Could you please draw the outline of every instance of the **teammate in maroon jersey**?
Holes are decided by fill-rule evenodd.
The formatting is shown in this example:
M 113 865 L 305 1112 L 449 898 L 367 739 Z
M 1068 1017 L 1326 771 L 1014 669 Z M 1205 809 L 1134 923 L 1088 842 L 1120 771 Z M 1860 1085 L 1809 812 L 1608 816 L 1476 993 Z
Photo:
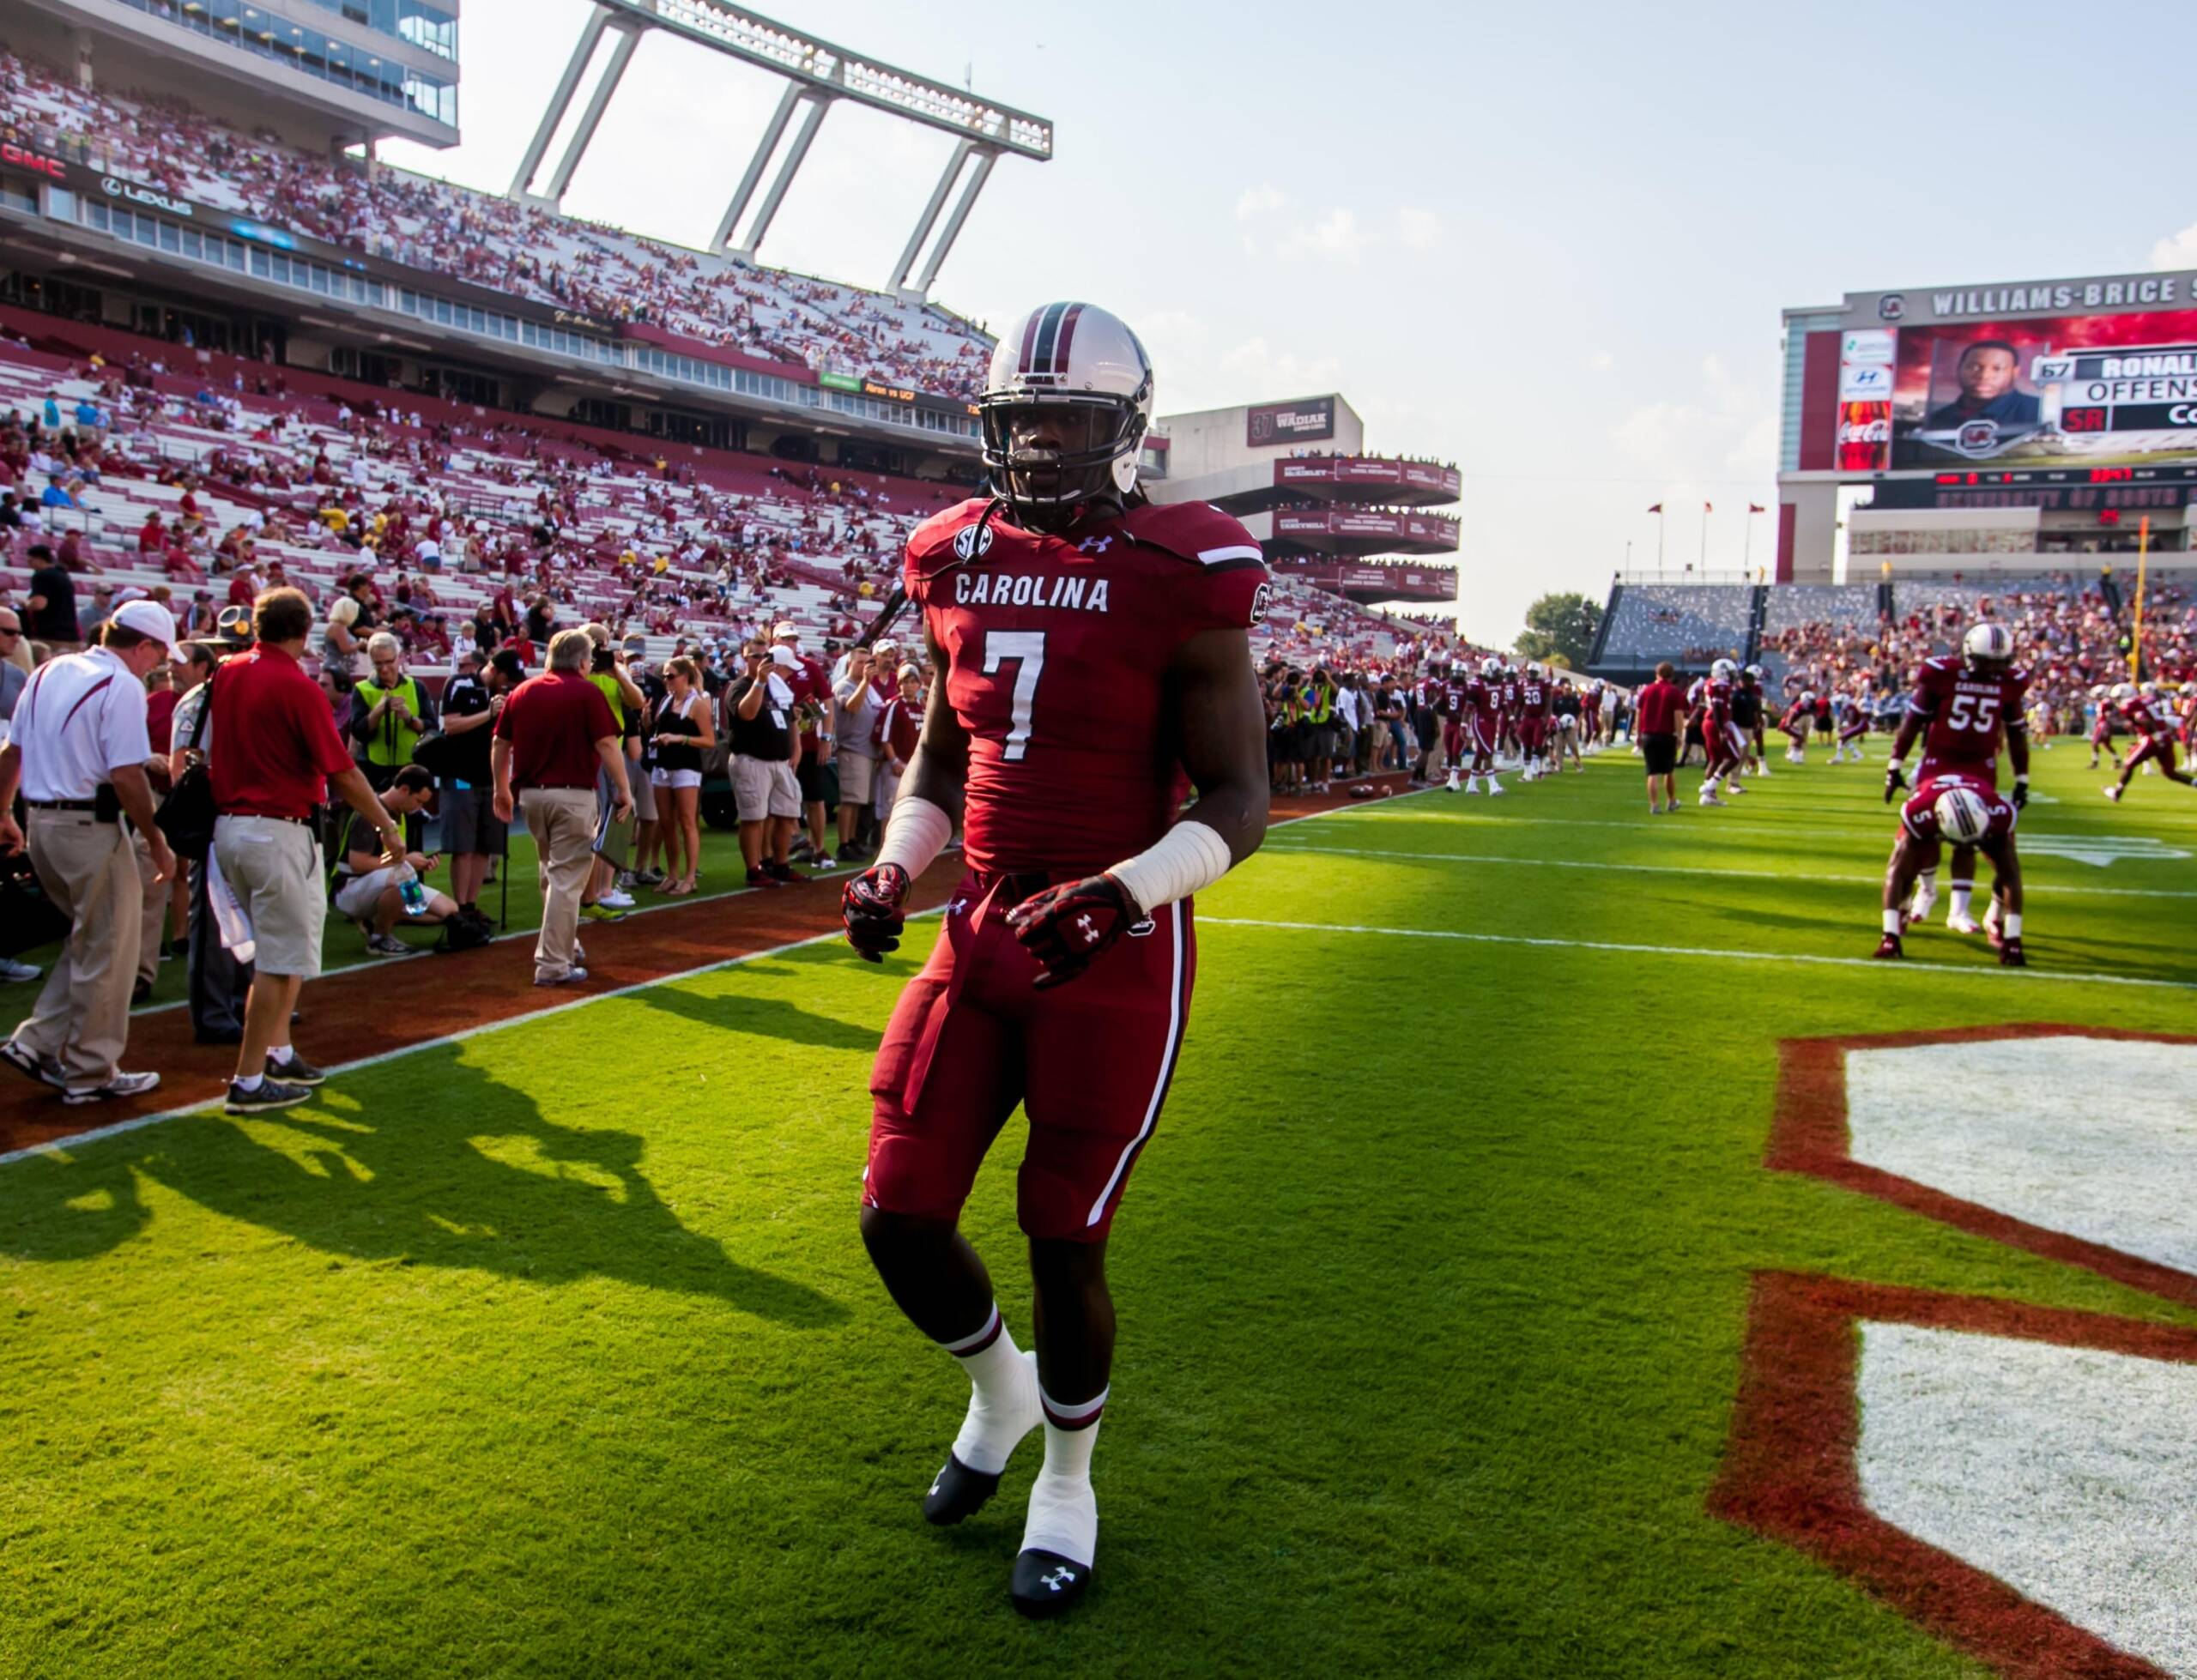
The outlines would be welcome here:
M 2091 750 L 2088 768 L 2093 771 L 2098 768 L 2101 749 L 2118 769 L 2121 758 L 2114 746 L 2120 722 L 2117 704 L 2109 686 L 2100 684 L 2092 688 L 2091 694 L 2095 709 L 2094 720 L 2087 739 Z
M 2130 683 L 2117 684 L 2111 695 L 2120 716 L 2137 738 L 2137 746 L 2122 763 L 2118 781 L 2103 790 L 2107 798 L 2117 802 L 2140 766 L 2154 762 L 2162 775 L 2185 786 L 2197 785 L 2197 780 L 2176 767 L 2173 719 L 2155 683 L 2146 683 L 2140 692 Z
M 1516 682 L 1518 737 L 1522 764 L 1522 778 L 1529 783 L 1561 768 L 1548 758 L 1552 692 L 1544 668 L 1538 662 L 1528 662 Z
M 1905 758 L 1920 734 L 1925 746 L 1915 790 L 1927 795 L 1941 777 L 1955 777 L 1995 791 L 2001 740 L 2015 774 L 2009 801 L 2017 810 L 2027 802 L 2030 759 L 2025 708 L 2028 674 L 2013 665 L 2014 646 L 2011 632 L 1999 624 L 1982 622 L 1971 625 L 1964 635 L 1962 655 L 1936 656 L 1923 662 L 1894 740 L 1884 787 L 1886 803 L 1907 789 Z M 1975 848 L 1957 843 L 1952 865 L 1947 926 L 1971 934 L 1982 928 L 1970 914 Z M 1914 920 L 1926 916 L 1935 900 L 1935 864 L 1922 870 Z
M 863 1241 L 891 1296 L 917 1327 L 959 1361 L 973 1390 L 963 1425 L 923 1503 L 929 1521 L 958 1523 L 986 1502 L 1018 1441 L 1042 1423 L 1045 1459 L 1033 1485 L 1010 1597 L 1025 1615 L 1053 1615 L 1080 1599 L 1092 1576 L 1098 1518 L 1088 1468 L 1110 1378 L 1116 1320 L 1104 1270 L 1108 1233 L 1130 1172 L 1156 1125 L 1182 1041 L 1195 970 L 1190 898 L 1259 846 L 1268 815 L 1263 719 L 1247 637 L 1268 594 L 1260 547 L 1236 521 L 1201 503 L 1153 507 L 1136 488 L 1136 459 L 1153 409 L 1153 373 L 1141 344 L 1121 321 L 1092 305 L 1061 302 L 1032 311 L 996 347 L 980 410 L 992 499 L 970 500 L 918 527 L 906 546 L 904 586 L 922 611 L 935 676 L 922 735 L 875 863 L 847 885 L 843 902 L 849 942 L 874 961 L 896 947 L 909 891 L 962 822 L 966 867 L 929 961 L 905 989 L 878 1053 L 862 1221 Z M 957 1224 L 984 1153 L 1018 1104 L 1029 1117 L 1016 1200 L 1035 1280 L 1035 1366 L 1007 1334 L 985 1268 Z M 1198 802 L 1177 821 L 1182 796 L 1194 786 Z
M 2014 837 L 2018 812 L 2012 800 L 2002 797 L 1981 779 L 1946 773 L 1903 803 L 1899 833 L 1887 869 L 1882 903 L 1882 935 L 1874 956 L 1881 960 L 1903 958 L 1903 934 L 1911 918 L 1904 906 L 1910 890 L 1925 871 L 1934 869 L 1944 842 L 1982 851 L 1994 863 L 1995 873 L 1992 903 L 1983 924 L 2005 966 L 2027 966 L 2023 944 L 2023 891 Z
M 1468 676 L 1460 689 L 1467 747 L 1471 758 L 1470 773 L 1463 791 L 1478 793 L 1484 780 L 1487 795 L 1499 795 L 1505 792 L 1496 775 L 1496 756 L 1500 740 L 1502 721 L 1499 695 L 1503 669 L 1500 661 L 1491 657 L 1484 661 L 1478 676 Z
M 1787 760 L 1795 764 L 1805 764 L 1806 747 L 1816 724 L 1815 695 L 1810 691 L 1795 698 L 1782 716 L 1779 727 L 1788 736 Z
M 1723 806 L 1721 790 L 1728 780 L 1734 791 L 1740 791 L 1736 773 L 1740 760 L 1740 741 L 1732 722 L 1731 701 L 1736 668 L 1733 660 L 1722 657 L 1713 662 L 1709 676 L 1699 684 L 1698 696 L 1688 697 L 1700 720 L 1706 768 L 1698 801 L 1704 806 Z
M 1465 668 L 1462 661 L 1453 661 L 1438 686 L 1438 704 L 1448 772 L 1446 791 L 1460 792 L 1460 775 L 1468 748 L 1468 745 Z

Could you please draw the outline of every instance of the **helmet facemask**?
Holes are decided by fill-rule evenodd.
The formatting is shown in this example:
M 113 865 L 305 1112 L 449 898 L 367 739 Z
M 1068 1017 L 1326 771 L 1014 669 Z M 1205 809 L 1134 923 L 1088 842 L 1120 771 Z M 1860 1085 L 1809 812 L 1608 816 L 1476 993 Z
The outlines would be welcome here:
M 979 403 L 984 459 L 994 493 L 1008 504 L 1020 526 L 1055 534 L 1077 523 L 1080 511 L 1098 504 L 1119 508 L 1135 483 L 1137 452 L 1142 442 L 1145 424 L 1135 401 L 1105 392 L 1044 391 L 1014 388 L 985 396 Z

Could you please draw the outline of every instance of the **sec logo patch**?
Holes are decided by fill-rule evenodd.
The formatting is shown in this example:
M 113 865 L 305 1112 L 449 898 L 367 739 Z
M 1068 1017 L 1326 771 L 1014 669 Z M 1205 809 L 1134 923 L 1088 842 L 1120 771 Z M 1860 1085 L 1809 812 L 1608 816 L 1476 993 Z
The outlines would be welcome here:
M 969 561 L 981 557 L 988 552 L 993 542 L 993 535 L 988 523 L 965 528 L 957 533 L 952 546 L 958 558 L 964 561 Z

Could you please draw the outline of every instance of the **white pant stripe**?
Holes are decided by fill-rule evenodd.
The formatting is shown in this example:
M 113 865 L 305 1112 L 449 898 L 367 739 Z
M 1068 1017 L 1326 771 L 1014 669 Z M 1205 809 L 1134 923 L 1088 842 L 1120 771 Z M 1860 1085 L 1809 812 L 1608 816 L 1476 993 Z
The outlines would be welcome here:
M 1170 998 L 1170 1022 L 1166 1042 L 1142 1124 L 1135 1136 L 1125 1145 L 1101 1194 L 1092 1206 L 1086 1219 L 1086 1228 L 1099 1223 L 1107 1203 L 1136 1151 L 1153 1127 L 1179 1048 L 1183 1025 L 1183 991 L 1184 954 L 1182 903 L 1178 901 L 1167 906 L 1170 934 L 1173 946 Z

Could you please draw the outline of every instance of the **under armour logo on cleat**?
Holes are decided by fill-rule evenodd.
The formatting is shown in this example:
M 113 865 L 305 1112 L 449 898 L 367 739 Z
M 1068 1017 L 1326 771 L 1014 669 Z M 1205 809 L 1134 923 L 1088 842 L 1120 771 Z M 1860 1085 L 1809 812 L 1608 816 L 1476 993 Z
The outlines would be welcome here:
M 1057 1592 L 1068 1585 L 1073 1585 L 1076 1578 L 1074 1569 L 1062 1566 L 1041 1579 L 1051 1592 Z
M 942 1472 L 939 1478 L 935 1480 L 929 1490 L 927 1497 L 935 1496 L 940 1493 L 942 1487 Z

